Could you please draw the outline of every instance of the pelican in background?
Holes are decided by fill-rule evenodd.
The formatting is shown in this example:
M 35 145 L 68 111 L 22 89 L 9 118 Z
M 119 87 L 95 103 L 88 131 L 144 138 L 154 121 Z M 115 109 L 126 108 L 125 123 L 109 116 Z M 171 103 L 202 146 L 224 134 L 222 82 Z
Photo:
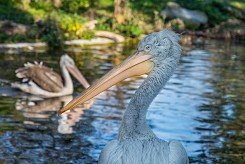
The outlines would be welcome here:
M 61 71 L 64 81 L 64 84 L 59 74 L 55 72 L 51 69 L 36 62 L 34 64 L 30 63 L 25 64 L 24 67 L 20 68 L 16 70 L 16 76 L 23 79 L 23 81 L 28 81 L 26 82 L 21 83 L 15 82 L 17 83 L 12 83 L 12 88 L 17 88 L 25 92 L 35 95 L 37 95 L 48 98 L 49 97 L 58 97 L 66 95 L 69 95 L 73 93 L 73 83 L 70 75 L 69 72 L 86 88 L 90 87 L 87 81 L 80 72 L 76 66 L 74 60 L 66 54 L 61 57 L 60 61 L 60 65 Z
M 58 111 L 58 115 L 81 104 L 97 95 L 120 81 L 133 76 L 145 74 L 149 74 L 143 83 L 137 90 L 131 100 L 124 114 L 120 128 L 118 138 L 108 143 L 102 151 L 99 158 L 99 164 L 185 164 L 189 163 L 187 153 L 183 146 L 179 142 L 175 140 L 168 142 L 160 139 L 155 135 L 146 122 L 146 115 L 148 107 L 172 75 L 177 66 L 181 52 L 181 48 L 178 42 L 179 36 L 173 32 L 166 29 L 165 30 L 148 35 L 140 42 L 135 53 L 128 57 L 127 59 L 104 76 L 94 84 L 85 90 L 80 96 L 73 100 L 66 106 Z

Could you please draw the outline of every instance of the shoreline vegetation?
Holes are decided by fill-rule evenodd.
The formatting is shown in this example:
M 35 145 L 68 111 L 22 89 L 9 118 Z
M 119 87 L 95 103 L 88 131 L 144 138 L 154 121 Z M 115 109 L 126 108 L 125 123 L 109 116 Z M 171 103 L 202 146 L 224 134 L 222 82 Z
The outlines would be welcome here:
M 145 34 L 160 30 L 164 28 L 170 28 L 184 35 L 182 44 L 194 44 L 202 43 L 199 39 L 208 38 L 234 40 L 245 40 L 245 3 L 241 0 L 234 1 L 222 0 L 211 0 L 201 1 L 197 0 L 193 1 L 189 0 L 175 0 L 174 2 L 166 0 L 143 0 L 141 1 L 129 0 L 33 0 L 10 0 L 6 1 L 0 1 L 0 47 L 1 51 L 7 49 L 31 48 L 46 46 L 50 48 L 61 48 L 67 45 L 111 44 L 117 42 L 123 42 L 126 40 L 138 38 Z

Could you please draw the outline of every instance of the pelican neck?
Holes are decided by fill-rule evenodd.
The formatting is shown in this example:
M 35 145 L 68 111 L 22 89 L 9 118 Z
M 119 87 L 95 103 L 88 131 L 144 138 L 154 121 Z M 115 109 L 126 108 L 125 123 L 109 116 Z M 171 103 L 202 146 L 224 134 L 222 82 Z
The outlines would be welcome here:
M 60 65 L 62 74 L 64 81 L 64 89 L 74 90 L 73 89 L 73 84 L 70 74 L 67 69 L 65 65 L 63 64 Z
M 168 60 L 171 62 L 167 63 L 167 59 L 166 62 L 162 63 L 160 67 L 156 66 L 153 70 L 148 76 L 142 84 L 137 90 L 134 95 L 131 99 L 128 105 L 124 114 L 119 132 L 118 140 L 121 141 L 127 139 L 145 139 L 156 138 L 155 134 L 152 131 L 148 125 L 146 121 L 146 116 L 147 110 L 149 107 L 151 103 L 161 90 L 169 79 L 173 73 L 177 65 L 178 61 L 179 60 Z

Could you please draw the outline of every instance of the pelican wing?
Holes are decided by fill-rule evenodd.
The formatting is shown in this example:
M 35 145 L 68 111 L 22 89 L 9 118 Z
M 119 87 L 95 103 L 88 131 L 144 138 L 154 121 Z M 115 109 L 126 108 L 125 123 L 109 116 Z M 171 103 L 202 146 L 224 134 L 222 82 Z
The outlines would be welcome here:
M 63 87 L 62 79 L 59 74 L 58 74 L 51 69 L 47 67 L 37 63 L 33 64 L 32 63 L 28 63 L 24 65 L 26 66 L 16 70 L 16 76 L 19 78 L 26 78 L 33 81 L 34 82 L 43 89 L 50 92 L 57 92 L 61 91 L 64 86 Z
M 171 163 L 177 163 L 175 164 L 179 163 L 188 164 L 189 162 L 188 156 L 186 151 L 182 145 L 178 142 L 179 141 L 173 140 L 169 142 L 170 154 L 170 158 L 169 156 L 170 162 Z
M 52 81 L 59 87 L 62 89 L 64 86 L 63 87 L 62 77 L 61 79 L 60 75 L 48 68 L 48 69 L 52 71 L 46 71 L 45 74 L 48 78 Z

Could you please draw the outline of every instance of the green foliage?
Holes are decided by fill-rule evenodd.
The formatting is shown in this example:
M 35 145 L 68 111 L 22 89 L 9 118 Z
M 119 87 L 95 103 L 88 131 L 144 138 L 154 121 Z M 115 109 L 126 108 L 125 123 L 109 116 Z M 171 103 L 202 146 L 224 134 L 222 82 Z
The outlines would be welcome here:
M 35 9 L 40 9 L 45 11 L 48 12 L 52 11 L 54 8 L 53 3 L 49 2 L 51 1 L 43 0 L 32 0 L 30 3 L 30 7 L 34 8 Z
M 226 13 L 222 12 L 220 8 L 218 7 L 217 7 L 210 5 L 211 6 L 206 6 L 208 7 L 204 9 L 204 11 L 207 15 L 209 19 L 209 23 L 212 27 L 213 26 L 216 24 L 218 24 L 224 21 L 225 21 L 231 17 L 232 16 L 228 13 Z
M 27 38 L 27 36 L 22 35 L 18 34 L 11 36 L 7 35 L 3 33 L 0 33 L 0 41 L 3 43 L 12 43 L 25 42 L 31 39 Z
M 111 31 L 112 30 L 111 26 L 112 28 L 112 18 L 109 18 L 109 19 L 105 17 L 101 17 L 103 18 L 98 19 L 98 22 L 96 26 L 96 29 L 101 30 L 107 31 Z
M 193 24 L 194 23 L 184 22 L 185 26 L 186 29 L 193 30 L 193 31 L 199 29 L 199 25 Z M 178 26 L 176 27 L 171 27 L 174 29 L 179 29 Z
M 95 37 L 95 35 L 94 31 L 90 30 L 86 30 L 82 32 L 79 37 L 81 38 L 90 40 Z
M 1 6 L 10 7 L 16 7 L 22 4 L 22 0 L 10 0 L 6 1 L 2 0 L 1 2 L 0 0 L 0 4 Z
M 127 0 L 124 10 L 127 12 L 124 16 L 124 24 L 115 24 L 115 29 L 112 30 L 114 6 L 114 0 L 61 0 L 61 6 L 55 6 L 54 0 L 33 0 L 29 1 L 23 0 L 0 0 L 0 20 L 9 20 L 18 23 L 29 25 L 31 30 L 25 35 L 17 35 L 11 36 L 1 33 L 0 34 L 0 42 L 18 42 L 39 41 L 39 40 L 48 42 L 53 47 L 57 47 L 63 44 L 63 40 L 82 39 L 92 39 L 94 36 L 94 32 L 90 30 L 85 29 L 84 25 L 88 19 L 97 19 L 98 23 L 95 29 L 100 30 L 111 31 L 122 34 L 128 37 L 138 37 L 142 32 L 148 32 L 152 30 L 157 23 L 161 25 L 162 17 L 158 13 L 165 8 L 166 4 L 171 0 Z M 205 12 L 207 14 L 209 21 L 207 26 L 199 27 L 195 27 L 191 24 L 184 22 L 187 29 L 196 30 L 203 28 L 214 26 L 230 18 L 239 17 L 234 13 L 227 11 L 227 5 L 237 9 L 244 10 L 245 4 L 242 0 L 237 0 L 233 1 L 223 0 L 175 0 L 173 1 L 179 3 L 182 7 L 193 10 L 197 10 Z M 40 27 L 35 24 L 35 20 L 43 23 Z M 173 28 L 178 28 L 179 24 L 173 24 Z M 159 18 L 159 22 L 155 22 L 157 17 Z M 141 22 L 140 27 L 136 22 Z
M 52 18 L 49 16 L 44 22 L 41 34 L 41 40 L 48 43 L 50 47 L 61 47 L 63 44 L 63 33 L 59 27 L 57 22 L 56 19 Z
M 127 23 L 123 24 L 119 24 L 116 26 L 116 30 L 114 30 L 118 33 L 122 33 L 126 35 L 124 36 L 131 37 L 137 37 L 142 33 L 138 25 L 133 22 L 135 21 L 131 20 Z
M 60 11 L 58 12 L 56 12 L 52 14 L 56 19 L 61 26 L 61 28 L 66 30 L 69 31 L 78 31 L 76 30 L 80 29 L 81 25 L 85 23 L 85 19 L 84 19 L 78 15 L 76 14 L 65 14 L 64 12 Z
M 114 6 L 114 0 L 95 0 L 95 2 L 94 2 L 96 7 L 100 8 L 104 8 Z
M 63 0 L 62 3 L 62 9 L 65 11 L 71 12 L 74 13 L 74 12 L 76 13 L 81 11 L 85 11 L 84 10 L 89 8 L 92 4 L 93 1 L 91 0 Z
M 94 33 L 91 31 L 87 31 L 87 30 L 83 28 L 83 24 L 87 21 L 85 19 L 80 16 L 76 14 L 67 14 L 61 11 L 57 12 L 56 12 L 52 15 L 54 15 L 57 21 L 59 26 L 61 27 L 62 31 L 64 34 L 64 38 L 65 40 L 78 39 L 91 39 L 94 37 Z
M 1 32 L 0 35 L 0 42 L 3 43 L 11 43 L 26 42 L 31 42 L 35 41 L 38 37 L 39 33 L 37 29 L 35 28 L 30 28 L 29 32 L 26 34 L 25 35 L 21 34 L 8 35 Z
M 104 17 L 100 19 L 99 18 L 98 23 L 96 28 L 100 30 L 111 31 L 116 32 L 114 33 L 119 33 L 123 34 L 128 37 L 137 37 L 141 35 L 142 33 L 141 29 L 139 27 L 133 20 L 127 21 L 123 24 L 116 24 L 116 29 L 114 30 L 112 30 L 112 18 L 108 19 L 107 19 Z
M 194 0 L 176 0 L 176 2 L 180 4 L 183 7 L 194 10 L 199 10 L 207 14 L 209 21 L 210 26 L 213 26 L 227 20 L 228 19 L 232 17 L 232 15 L 224 10 L 224 6 L 228 4 L 226 0 L 206 0 L 204 1 L 200 0 L 196 0 L 194 4 L 193 1 Z
M 62 17 L 58 14 L 53 14 L 52 17 L 50 15 L 45 21 L 44 26 L 41 35 L 41 39 L 46 42 L 52 47 L 60 47 L 63 45 L 63 41 L 65 40 L 80 39 L 92 39 L 94 36 L 94 32 L 90 30 L 83 29 L 82 26 L 84 20 L 77 16 L 78 15 L 69 16 L 60 14 L 64 16 Z
M 240 0 L 235 1 L 221 0 L 175 0 L 173 1 L 181 5 L 182 7 L 193 10 L 198 10 L 203 12 L 207 14 L 209 21 L 209 26 L 214 26 L 230 18 L 235 17 L 237 16 L 233 15 L 225 10 L 224 9 L 226 6 L 231 5 L 241 9 L 244 9 L 245 4 L 244 1 Z M 139 0 L 141 1 L 133 0 L 129 0 L 129 5 L 134 11 L 141 12 L 144 14 L 144 21 L 149 21 L 149 23 L 153 23 L 154 22 L 150 22 L 154 17 L 153 11 L 156 10 L 156 11 L 160 11 L 164 9 L 168 1 L 169 2 L 171 1 L 169 0 Z M 187 29 L 193 29 L 193 27 L 188 24 L 184 24 L 189 28 Z M 146 19 L 148 15 L 150 19 Z M 199 29 L 195 27 L 194 29 Z
M 169 0 L 129 0 L 130 6 L 134 10 L 136 10 L 140 12 L 144 12 L 144 13 L 153 17 L 154 16 L 153 11 L 155 10 L 159 11 L 163 9 L 166 4 Z
M 234 1 L 229 3 L 234 7 L 238 8 L 242 10 L 245 10 L 245 2 L 242 2 Z
M 17 23 L 28 24 L 33 24 L 34 20 L 33 21 L 33 16 L 29 13 L 28 12 L 23 10 L 22 8 L 23 4 L 22 5 L 21 0 L 0 0 L 0 20 L 9 20 L 13 21 Z

